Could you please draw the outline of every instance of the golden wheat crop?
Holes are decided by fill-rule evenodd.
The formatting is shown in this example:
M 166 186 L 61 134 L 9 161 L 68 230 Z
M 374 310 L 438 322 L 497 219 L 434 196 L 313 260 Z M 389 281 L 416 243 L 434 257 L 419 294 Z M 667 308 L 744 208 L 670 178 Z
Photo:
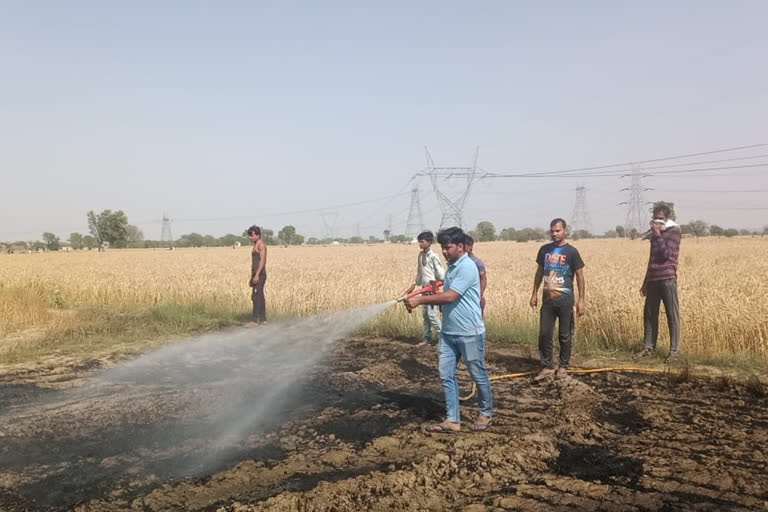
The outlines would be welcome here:
M 250 268 L 250 247 L 167 250 L 115 250 L 102 253 L 86 252 L 0 255 L 0 343 L 21 330 L 42 329 L 50 333 L 67 325 L 65 311 L 94 306 L 137 308 L 170 303 L 203 305 L 207 308 L 248 312 L 251 304 L 247 284 Z M 686 352 L 707 355 L 749 353 L 768 358 L 768 297 L 763 286 L 768 275 L 768 261 L 763 256 L 768 248 L 768 238 L 740 238 L 736 239 L 684 239 L 681 249 L 679 279 L 683 331 L 681 348 Z M 338 310 L 392 299 L 406 288 L 415 271 L 417 246 L 379 244 L 368 246 L 298 247 L 269 247 L 267 290 L 268 315 L 304 315 L 319 311 Z M 638 293 L 648 257 L 648 242 L 624 240 L 582 240 L 574 242 L 586 262 L 587 314 L 578 323 L 579 339 L 605 348 L 636 346 L 642 337 L 642 299 Z M 488 264 L 487 319 L 490 339 L 534 335 L 539 317 L 528 307 L 538 243 L 493 242 L 476 244 L 475 253 Z M 408 315 L 401 306 L 388 309 L 366 331 L 392 336 L 419 332 L 421 314 Z M 668 343 L 662 313 L 660 348 Z

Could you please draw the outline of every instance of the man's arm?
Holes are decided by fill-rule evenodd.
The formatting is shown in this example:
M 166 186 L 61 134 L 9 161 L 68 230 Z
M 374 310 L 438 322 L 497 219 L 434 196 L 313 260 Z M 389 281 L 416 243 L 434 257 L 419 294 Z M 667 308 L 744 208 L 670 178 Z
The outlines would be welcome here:
M 538 291 L 543 278 L 544 271 L 543 266 L 539 264 L 536 274 L 535 273 L 533 292 L 530 301 L 530 306 L 535 309 L 538 305 Z
M 253 278 L 253 284 L 257 284 L 260 275 L 266 265 L 267 253 L 267 249 L 265 244 L 261 240 L 256 248 L 260 256 L 259 264 Z
M 406 299 L 405 302 L 406 308 L 413 309 L 420 305 L 442 305 L 455 302 L 460 296 L 460 294 L 454 290 L 449 289 L 436 294 L 427 296 L 425 295 L 420 295 Z
M 586 307 L 585 302 L 585 281 L 584 276 L 583 267 L 576 270 L 576 277 L 578 288 L 578 292 L 579 296 L 578 301 L 576 305 L 576 311 L 579 316 L 583 315 L 585 311 Z
M 487 277 L 485 272 L 479 274 L 480 283 L 481 291 L 481 295 L 480 293 L 481 298 L 484 297 L 487 284 Z

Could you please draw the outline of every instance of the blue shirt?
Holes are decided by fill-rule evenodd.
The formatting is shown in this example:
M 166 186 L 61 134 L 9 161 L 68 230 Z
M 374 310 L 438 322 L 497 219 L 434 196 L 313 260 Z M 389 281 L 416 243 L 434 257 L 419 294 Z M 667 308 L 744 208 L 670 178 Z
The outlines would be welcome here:
M 445 279 L 444 290 L 452 290 L 460 295 L 454 302 L 442 305 L 442 332 L 449 335 L 476 335 L 485 333 L 485 328 L 480 305 L 480 283 L 477 265 L 465 254 L 448 267 Z

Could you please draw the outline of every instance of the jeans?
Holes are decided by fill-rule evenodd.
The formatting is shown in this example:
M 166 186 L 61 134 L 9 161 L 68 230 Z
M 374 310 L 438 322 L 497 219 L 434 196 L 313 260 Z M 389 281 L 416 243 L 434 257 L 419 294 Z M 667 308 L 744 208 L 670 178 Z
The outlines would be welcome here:
M 433 339 L 432 332 L 433 328 L 436 331 L 438 340 L 439 340 L 441 328 L 441 323 L 439 315 L 439 307 L 435 306 L 421 305 L 422 310 L 424 327 L 424 340 L 431 343 Z
M 456 371 L 458 361 L 463 358 L 471 376 L 477 387 L 479 415 L 489 417 L 493 416 L 491 387 L 484 361 L 484 348 L 485 334 L 475 335 L 452 335 L 441 333 L 438 346 L 439 372 L 443 386 L 446 404 L 446 421 L 451 422 L 460 422 L 459 393 Z
M 657 281 L 646 282 L 646 297 L 644 311 L 644 348 L 655 350 L 658 338 L 660 305 L 663 301 L 666 314 L 670 336 L 671 352 L 679 351 L 681 325 L 676 278 Z
M 572 350 L 574 327 L 573 302 L 569 300 L 561 303 L 544 302 L 541 307 L 540 320 L 539 348 L 542 365 L 546 368 L 553 368 L 553 337 L 555 320 L 559 318 L 559 367 L 568 368 Z

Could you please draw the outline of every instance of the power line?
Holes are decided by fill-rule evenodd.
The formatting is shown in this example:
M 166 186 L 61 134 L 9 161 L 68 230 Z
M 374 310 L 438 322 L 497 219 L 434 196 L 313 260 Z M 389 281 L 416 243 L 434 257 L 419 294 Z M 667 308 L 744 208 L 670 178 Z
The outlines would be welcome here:
M 175 218 L 174 222 L 197 222 L 220 221 L 244 219 L 251 219 L 255 217 L 274 217 L 278 216 L 320 213 L 327 212 L 331 210 L 363 205 L 391 199 L 400 196 L 404 195 L 401 191 L 400 193 L 378 198 L 317 208 L 261 214 L 243 215 L 226 217 L 210 218 Z M 139 222 L 135 224 L 147 224 L 161 222 L 161 220 L 155 219 Z
M 738 190 L 715 190 L 687 189 L 669 189 L 660 187 L 659 189 L 665 192 L 692 193 L 763 193 L 768 192 L 768 189 L 760 189 Z
M 482 175 L 481 178 L 560 178 L 611 177 L 620 177 L 631 173 L 632 169 L 615 169 L 615 170 L 585 174 L 553 174 L 549 173 L 537 174 L 503 174 L 487 173 Z M 734 166 L 728 166 L 688 169 L 650 172 L 644 172 L 654 168 L 647 168 L 639 167 L 647 176 L 694 173 L 729 170 L 733 170 L 751 168 L 768 167 L 768 163 L 762 163 L 760 164 L 754 164 Z
M 623 167 L 634 166 L 649 163 L 702 156 L 712 154 L 758 148 L 768 146 L 768 142 L 759 144 L 741 146 L 688 154 L 664 157 L 630 162 L 569 169 L 555 171 L 512 173 L 504 174 L 490 173 L 490 177 L 507 177 L 518 176 L 522 177 L 529 176 L 561 175 L 565 174 L 614 168 L 615 167 Z

